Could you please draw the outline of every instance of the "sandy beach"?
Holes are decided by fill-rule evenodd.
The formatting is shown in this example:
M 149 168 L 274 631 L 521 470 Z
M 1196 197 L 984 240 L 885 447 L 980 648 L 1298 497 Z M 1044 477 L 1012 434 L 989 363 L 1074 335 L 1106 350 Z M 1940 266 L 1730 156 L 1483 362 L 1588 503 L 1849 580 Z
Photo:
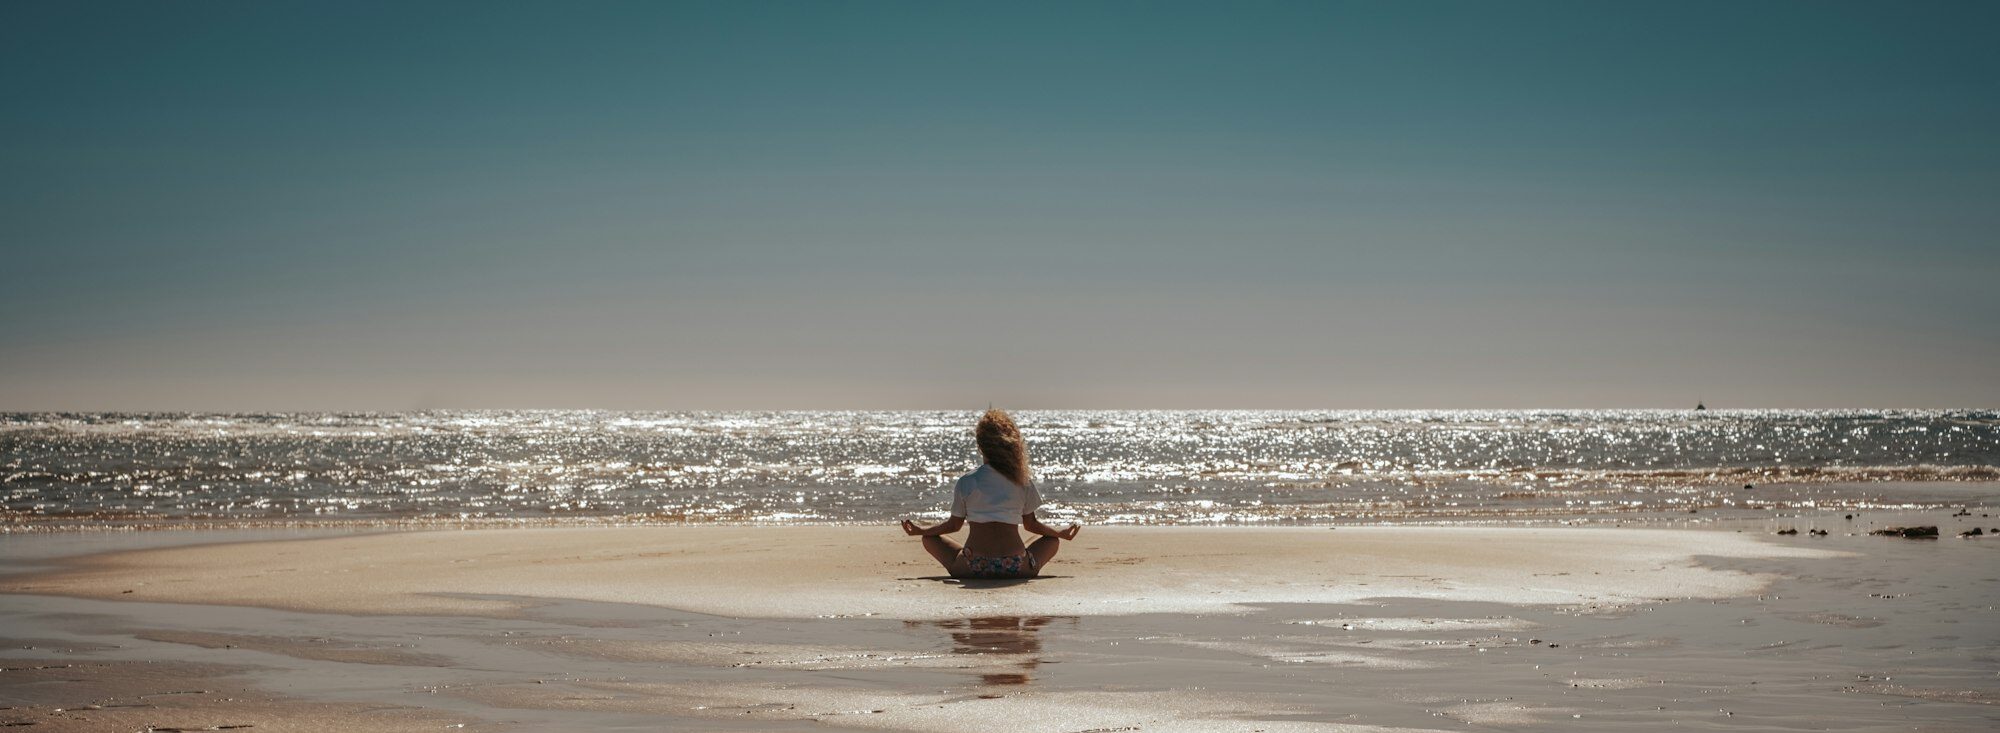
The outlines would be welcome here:
M 1382 526 L 1325 528 L 1090 528 L 1036 581 L 951 581 L 891 528 L 689 526 L 306 533 L 148 533 L 11 536 L 4 589 L 6 721 L 66 730 L 205 729 L 254 725 L 257 730 L 595 729 L 1172 730 L 1302 731 L 1715 728 L 1984 730 L 1997 722 L 1994 545 L 1974 540 L 1908 541 L 1846 533 L 1773 537 L 1760 531 Z

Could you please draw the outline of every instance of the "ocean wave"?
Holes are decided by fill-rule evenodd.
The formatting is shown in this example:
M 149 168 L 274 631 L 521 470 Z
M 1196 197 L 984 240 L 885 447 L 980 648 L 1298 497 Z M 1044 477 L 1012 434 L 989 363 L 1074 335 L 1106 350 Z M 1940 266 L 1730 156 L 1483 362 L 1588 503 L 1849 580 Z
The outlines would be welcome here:
M 281 413 L 250 415 L 0 414 L 0 521 L 17 524 L 45 521 L 436 520 L 620 516 L 645 521 L 846 521 L 937 510 L 950 480 L 978 463 L 968 435 L 971 415 L 954 412 L 808 412 L 680 413 L 434 411 L 419 413 Z M 1228 522 L 1304 521 L 1360 511 L 1450 512 L 1639 511 L 1682 506 L 1680 497 L 1706 496 L 1725 507 L 1742 485 L 1855 486 L 1891 483 L 2000 481 L 2000 414 L 1989 411 L 1848 411 L 1449 411 L 1397 412 L 1064 411 L 1019 413 L 1044 495 L 1093 517 L 1178 522 L 1205 516 Z

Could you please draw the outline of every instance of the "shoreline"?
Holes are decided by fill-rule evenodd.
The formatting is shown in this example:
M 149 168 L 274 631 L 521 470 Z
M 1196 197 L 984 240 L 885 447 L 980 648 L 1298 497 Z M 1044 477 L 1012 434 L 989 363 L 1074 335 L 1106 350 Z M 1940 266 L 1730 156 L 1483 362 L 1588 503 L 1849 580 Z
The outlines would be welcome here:
M 1411 509 L 1385 505 L 1344 508 L 1338 517 L 1315 511 L 1305 519 L 1247 515 L 1205 520 L 1171 516 L 1152 518 L 1130 515 L 1099 516 L 1093 505 L 1052 506 L 1046 521 L 1117 527 L 1271 527 L 1275 528 L 1393 526 L 1550 527 L 1565 526 L 1636 527 L 1682 529 L 1743 529 L 1786 518 L 1809 519 L 1830 515 L 1915 515 L 1947 509 L 2000 505 L 2000 480 L 1953 480 L 1949 481 L 1783 482 L 1756 484 L 1756 491 L 1715 484 L 1694 490 L 1710 498 L 1696 503 L 1657 502 L 1631 506 L 1615 502 L 1517 507 L 1487 506 Z M 0 538 L 33 534 L 210 531 L 372 531 L 568 527 L 857 527 L 892 526 L 903 516 L 932 522 L 945 517 L 942 504 L 915 511 L 901 511 L 866 520 L 800 516 L 653 514 L 584 514 L 466 517 L 428 516 L 278 516 L 249 518 L 106 516 L 59 517 L 0 511 Z
M 83 731 L 255 724 L 255 730 L 361 729 L 1050 730 L 1110 729 L 1362 733 L 1479 729 L 1654 730 L 1751 725 L 1855 729 L 1987 730 L 2000 721 L 2000 691 L 1987 664 L 2000 650 L 2000 582 L 1990 577 L 2000 544 L 1839 535 L 1813 539 L 1714 529 L 1343 526 L 1331 527 L 1090 527 L 1049 566 L 1050 577 L 1011 585 L 949 582 L 916 544 L 890 527 L 622 527 L 343 532 L 335 530 L 37 534 L 11 536 L 0 577 L 0 687 L 10 699 L 0 719 Z

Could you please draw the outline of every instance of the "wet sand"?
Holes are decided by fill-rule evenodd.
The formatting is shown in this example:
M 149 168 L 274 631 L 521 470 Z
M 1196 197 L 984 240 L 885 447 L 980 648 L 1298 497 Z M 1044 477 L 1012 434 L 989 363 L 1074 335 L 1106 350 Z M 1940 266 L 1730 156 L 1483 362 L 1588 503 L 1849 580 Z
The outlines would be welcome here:
M 1266 731 L 1719 729 L 1986 730 L 2000 723 L 2000 541 L 1887 539 L 1856 532 L 1778 537 L 1751 531 L 1428 527 L 1252 528 L 1088 528 L 1039 579 L 1023 583 L 949 581 L 894 529 L 849 527 L 650 527 L 404 532 L 153 548 L 63 557 L 91 544 L 53 535 L 62 552 L 29 548 L 39 538 L 9 538 L 10 565 L 40 565 L 1 579 L 0 720 L 74 731 L 256 724 L 256 729 L 489 730 L 1262 730 Z M 143 533 L 106 544 L 167 544 L 230 538 Z M 152 698 L 179 685 L 209 692 Z
M 84 661 L 76 659 L 77 648 L 58 646 L 49 659 L 10 655 L 0 666 L 0 680 L 4 680 L 5 707 L 0 710 L 0 726 L 24 730 L 79 731 L 142 731 L 162 733 L 217 730 L 322 732 L 336 730 L 366 733 L 423 730 L 464 729 L 470 718 L 410 707 L 363 703 L 305 700 L 269 694 L 255 684 L 257 668 L 214 664 L 144 660 Z M 8 639 L 8 647 L 16 652 L 40 650 L 37 646 Z

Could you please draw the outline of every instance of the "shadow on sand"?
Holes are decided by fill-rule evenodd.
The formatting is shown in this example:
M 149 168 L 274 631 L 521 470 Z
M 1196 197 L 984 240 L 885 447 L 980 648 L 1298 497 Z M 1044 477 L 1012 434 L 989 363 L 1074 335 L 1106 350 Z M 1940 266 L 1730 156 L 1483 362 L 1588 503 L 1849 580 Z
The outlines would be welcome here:
M 1043 575 L 1027 578 L 987 579 L 959 578 L 945 575 L 899 578 L 899 580 L 914 580 L 933 581 L 968 589 L 986 589 L 1010 587 L 1041 580 L 1057 579 L 1068 577 L 1059 575 Z

